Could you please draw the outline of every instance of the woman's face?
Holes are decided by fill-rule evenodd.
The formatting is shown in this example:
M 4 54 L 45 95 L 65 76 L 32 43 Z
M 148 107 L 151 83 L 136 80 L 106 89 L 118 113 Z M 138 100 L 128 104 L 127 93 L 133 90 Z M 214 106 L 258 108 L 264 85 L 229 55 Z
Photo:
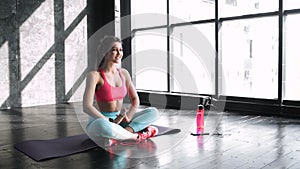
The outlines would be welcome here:
M 123 56 L 123 52 L 122 43 L 118 42 L 114 42 L 111 49 L 110 50 L 107 54 L 106 56 L 107 61 L 109 61 L 119 64 L 121 63 L 121 60 Z

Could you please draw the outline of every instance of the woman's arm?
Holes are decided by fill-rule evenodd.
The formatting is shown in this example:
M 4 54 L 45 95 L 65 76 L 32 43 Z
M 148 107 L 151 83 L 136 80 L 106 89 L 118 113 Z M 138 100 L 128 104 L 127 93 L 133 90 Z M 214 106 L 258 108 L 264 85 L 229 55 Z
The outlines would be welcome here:
M 134 85 L 133 85 L 130 74 L 129 73 L 126 69 L 122 69 L 122 72 L 126 80 L 126 85 L 128 93 L 131 103 L 130 107 L 127 113 L 126 112 L 126 117 L 127 115 L 129 121 L 131 120 L 135 112 L 137 112 L 138 106 L 139 108 L 140 101 Z
M 94 100 L 94 96 L 96 87 L 99 81 L 100 77 L 99 73 L 95 71 L 92 71 L 87 74 L 86 82 L 86 86 L 85 91 L 83 97 L 83 111 L 89 115 L 96 119 L 99 118 L 105 118 L 105 116 L 100 113 L 95 107 L 93 104 Z

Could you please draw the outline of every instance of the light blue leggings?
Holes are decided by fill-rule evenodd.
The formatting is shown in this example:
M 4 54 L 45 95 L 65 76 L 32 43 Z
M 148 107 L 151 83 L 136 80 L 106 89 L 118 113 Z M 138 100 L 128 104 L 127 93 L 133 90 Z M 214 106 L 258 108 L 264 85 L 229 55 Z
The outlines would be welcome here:
M 130 123 L 124 123 L 118 124 L 111 122 L 109 122 L 109 120 L 105 118 L 101 118 L 95 119 L 91 117 L 89 122 L 86 128 L 87 131 L 90 136 L 103 137 L 108 138 L 112 138 L 118 140 L 123 140 L 130 139 L 131 133 L 125 129 L 126 126 L 130 126 L 134 131 L 135 132 L 141 131 L 154 122 L 159 118 L 159 113 L 157 109 L 153 107 L 150 107 L 135 113 Z M 120 112 L 101 112 L 102 114 L 108 118 L 110 118 L 115 119 L 119 113 Z

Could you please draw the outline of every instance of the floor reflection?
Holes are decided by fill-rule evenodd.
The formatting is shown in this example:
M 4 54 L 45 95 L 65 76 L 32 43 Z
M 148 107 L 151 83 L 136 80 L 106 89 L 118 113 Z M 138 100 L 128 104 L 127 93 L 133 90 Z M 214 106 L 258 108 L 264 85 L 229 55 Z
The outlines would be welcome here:
M 135 158 L 142 158 L 154 156 L 156 152 L 157 147 L 155 143 L 150 139 L 139 142 L 133 141 L 127 140 L 129 141 L 116 141 L 118 142 L 114 145 L 107 147 L 106 150 L 113 154 L 115 154 L 126 157 Z
M 104 149 L 99 147 L 98 149 L 93 151 L 94 152 L 89 153 L 91 158 L 91 168 L 102 168 L 119 169 L 128 168 L 129 166 L 133 166 L 137 164 L 137 161 L 144 160 L 143 165 L 148 168 L 147 166 L 151 166 L 151 164 L 157 164 L 158 162 L 155 156 L 150 155 L 155 153 L 155 144 L 154 142 L 150 140 L 146 140 L 146 141 L 138 143 L 130 141 L 126 141 L 120 142 L 118 144 L 108 147 Z M 103 164 L 100 162 L 103 161 Z M 97 161 L 97 163 L 93 162 Z M 146 163 L 149 162 L 151 163 Z

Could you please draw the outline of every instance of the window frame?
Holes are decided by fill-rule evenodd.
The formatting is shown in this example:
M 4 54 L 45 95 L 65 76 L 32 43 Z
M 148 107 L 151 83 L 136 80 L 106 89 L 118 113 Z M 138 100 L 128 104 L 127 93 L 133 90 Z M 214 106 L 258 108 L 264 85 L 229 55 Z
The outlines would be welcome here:
M 300 9 L 293 9 L 283 10 L 283 0 L 278 0 L 278 11 L 268 12 L 262 13 L 250 14 L 238 16 L 225 17 L 219 18 L 218 13 L 219 6 L 218 1 L 215 1 L 215 18 L 213 19 L 193 21 L 188 23 L 194 24 L 210 22 L 214 22 L 215 26 L 215 48 L 216 52 L 215 63 L 215 95 L 210 95 L 214 98 L 218 99 L 217 102 L 226 102 L 225 109 L 231 110 L 235 110 L 249 112 L 253 111 L 256 112 L 261 112 L 261 114 L 272 114 L 290 116 L 299 116 L 300 114 L 296 112 L 300 110 L 300 101 L 294 100 L 284 100 L 283 97 L 283 69 L 283 59 L 284 55 L 283 52 L 284 48 L 283 44 L 284 38 L 284 20 L 286 15 L 291 14 L 300 14 Z M 242 19 L 249 19 L 261 17 L 265 17 L 267 16 L 273 16 L 278 17 L 278 80 L 278 84 L 277 99 L 273 99 L 255 98 L 248 97 L 228 96 L 220 95 L 220 79 L 218 78 L 220 74 L 219 69 L 219 58 L 218 54 L 219 50 L 219 31 L 221 27 L 223 21 L 237 20 Z M 187 23 L 178 23 L 170 24 L 169 17 L 169 0 L 167 0 L 167 26 L 167 32 L 169 36 L 171 28 L 177 25 L 183 25 Z M 168 35 L 167 47 L 168 55 L 168 72 L 170 72 L 170 54 L 170 40 Z M 170 92 L 170 77 L 168 77 L 168 92 L 159 94 L 166 95 L 172 95 L 172 92 Z M 142 95 L 146 93 L 158 93 L 155 91 L 137 91 Z M 255 109 L 253 105 L 260 105 L 260 110 Z M 175 94 L 185 95 L 187 93 L 177 92 Z M 149 28 L 140 28 L 143 29 L 151 29 Z M 131 42 L 127 44 L 131 46 Z M 121 14 L 122 12 L 122 5 L 121 7 Z M 137 30 L 132 30 L 133 32 Z

